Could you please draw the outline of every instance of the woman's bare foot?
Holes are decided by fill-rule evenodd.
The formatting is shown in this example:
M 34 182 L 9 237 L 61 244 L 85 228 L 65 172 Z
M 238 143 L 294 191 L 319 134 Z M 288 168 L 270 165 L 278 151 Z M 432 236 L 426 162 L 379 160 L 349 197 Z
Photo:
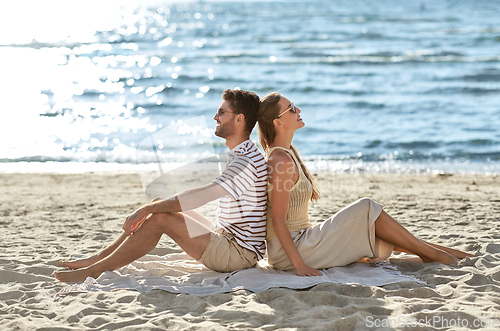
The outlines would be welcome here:
M 428 263 L 437 262 L 433 260 L 424 256 L 419 256 L 420 260 L 421 258 L 422 263 Z
M 459 259 L 463 259 L 466 257 L 477 257 L 477 255 L 470 253 L 464 252 L 462 251 L 449 248 L 446 250 L 448 253 Z
M 451 264 L 458 263 L 459 259 L 446 251 L 439 248 L 444 246 L 435 245 L 430 243 L 424 242 L 426 249 L 421 251 L 420 254 L 410 252 L 399 247 L 395 246 L 395 249 L 412 254 L 418 255 L 420 259 L 421 259 L 423 263 L 431 263 L 436 262 L 444 264 Z
M 99 277 L 101 273 L 100 272 L 96 272 L 92 270 L 88 267 L 76 270 L 63 271 L 55 272 L 54 273 L 55 278 L 62 282 L 79 282 L 84 281 L 87 277 L 91 277 L 95 278 Z
M 98 255 L 94 255 L 94 256 L 87 258 L 78 259 L 70 261 L 60 261 L 59 263 L 60 265 L 68 268 L 69 269 L 78 269 L 85 268 L 97 262 L 101 259 Z
M 459 260 L 459 259 L 452 255 L 447 253 L 444 254 L 446 255 L 444 255 L 435 261 L 442 263 L 443 264 L 454 264 L 458 262 Z
M 429 245 L 446 252 L 450 254 L 459 259 L 462 259 L 466 257 L 477 257 L 477 255 L 470 253 L 465 252 L 455 249 L 440 245 L 427 242 L 425 242 Z
M 457 263 L 459 260 L 454 256 L 444 251 L 437 249 L 436 248 L 436 253 L 431 257 L 421 257 L 424 263 L 435 262 L 437 262 L 448 265 Z

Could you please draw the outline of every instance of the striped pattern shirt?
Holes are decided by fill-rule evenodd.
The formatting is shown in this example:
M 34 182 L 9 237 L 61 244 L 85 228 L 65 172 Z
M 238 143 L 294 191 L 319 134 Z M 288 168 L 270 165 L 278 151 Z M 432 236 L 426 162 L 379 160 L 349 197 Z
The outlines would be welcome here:
M 251 140 L 246 140 L 228 152 L 228 162 L 222 174 L 213 181 L 222 186 L 228 194 L 220 199 L 217 214 L 217 227 L 224 230 L 234 237 L 237 243 L 242 247 L 255 252 L 260 260 L 265 254 L 266 221 L 267 217 L 267 165 L 263 155 Z

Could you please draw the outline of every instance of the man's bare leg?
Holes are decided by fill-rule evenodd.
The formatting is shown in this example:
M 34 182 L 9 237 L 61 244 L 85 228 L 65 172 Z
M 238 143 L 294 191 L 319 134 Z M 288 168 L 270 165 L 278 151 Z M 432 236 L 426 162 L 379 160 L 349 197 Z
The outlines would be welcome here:
M 114 242 L 108 246 L 103 250 L 92 256 L 87 258 L 78 259 L 70 261 L 60 261 L 59 264 L 70 269 L 78 269 L 87 267 L 105 258 L 115 251 L 122 243 L 128 236 L 125 232 L 122 232 L 118 238 Z M 183 213 L 186 215 L 188 215 L 207 228 L 213 230 L 214 224 L 209 221 L 202 215 L 195 211 L 191 210 Z M 202 229 L 202 233 L 206 233 L 206 229 Z M 153 202 L 156 200 L 154 198 Z
M 83 258 L 70 261 L 66 261 L 60 260 L 59 264 L 70 269 L 78 269 L 82 268 L 87 267 L 99 261 L 108 256 L 115 251 L 128 236 L 124 231 L 119 235 L 119 236 L 113 243 L 109 245 L 103 250 L 87 258 Z M 151 203 L 162 199 L 159 197 L 157 197 L 153 199 L 152 198 Z
M 385 241 L 394 245 L 398 248 L 408 252 L 418 255 L 423 262 L 439 262 L 445 264 L 452 264 L 457 262 L 457 258 L 446 252 L 438 248 L 432 246 L 422 241 L 415 237 L 395 220 L 384 211 L 383 210 L 375 222 L 375 230 L 376 236 Z
M 82 268 L 87 267 L 103 259 L 113 253 L 123 242 L 128 236 L 125 232 L 122 232 L 118 238 L 114 242 L 108 246 L 103 250 L 92 256 L 87 258 L 78 259 L 70 261 L 60 261 L 59 264 L 70 269 L 78 269 Z
M 97 278 L 102 272 L 106 271 L 115 270 L 128 264 L 150 252 L 157 244 L 163 233 L 171 237 L 187 254 L 196 259 L 200 258 L 208 245 L 210 240 L 210 230 L 203 226 L 190 216 L 179 213 L 161 213 L 151 215 L 134 234 L 125 239 L 121 245 L 108 256 L 101 260 L 87 267 L 76 270 L 56 272 L 54 274 L 57 279 L 64 282 L 73 282 L 82 281 L 89 277 Z M 197 227 L 203 227 L 195 231 L 203 234 L 192 239 L 185 222 L 189 222 L 190 230 Z
M 87 267 L 103 259 L 108 256 L 115 251 L 128 236 L 124 231 L 123 231 L 112 244 L 108 245 L 105 249 L 87 258 L 83 258 L 70 261 L 66 261 L 62 260 L 59 263 L 60 265 L 68 268 L 69 269 L 78 269 L 82 268 Z M 184 212 L 185 214 L 190 216 L 196 220 L 201 224 L 210 229 L 212 228 L 213 224 L 200 214 L 192 210 Z M 158 197 L 151 200 L 152 203 L 162 199 Z

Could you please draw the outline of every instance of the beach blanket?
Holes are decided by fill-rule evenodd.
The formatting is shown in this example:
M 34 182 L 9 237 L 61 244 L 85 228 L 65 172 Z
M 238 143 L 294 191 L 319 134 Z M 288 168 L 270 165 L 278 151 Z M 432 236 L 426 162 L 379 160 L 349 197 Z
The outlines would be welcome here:
M 78 284 L 68 285 L 61 289 L 53 299 L 57 300 L 70 293 L 81 292 L 94 292 L 103 291 L 107 292 L 124 289 L 129 289 L 146 292 L 156 289 L 160 289 L 175 293 L 184 293 L 196 295 L 206 295 L 231 292 L 244 289 L 253 292 L 258 292 L 273 288 L 305 289 L 321 283 L 329 282 L 347 284 L 362 284 L 372 286 L 380 286 L 393 283 L 412 281 L 422 284 L 426 284 L 412 276 L 402 274 L 387 262 L 370 264 L 364 263 L 353 263 L 344 267 L 335 267 L 322 270 L 322 275 L 314 277 L 301 277 L 296 275 L 295 271 L 279 271 L 270 267 L 266 260 L 262 260 L 254 267 L 229 273 L 221 273 L 210 270 L 186 254 L 180 253 L 161 256 L 147 255 L 118 270 L 105 272 L 96 279 L 89 277 L 82 283 Z

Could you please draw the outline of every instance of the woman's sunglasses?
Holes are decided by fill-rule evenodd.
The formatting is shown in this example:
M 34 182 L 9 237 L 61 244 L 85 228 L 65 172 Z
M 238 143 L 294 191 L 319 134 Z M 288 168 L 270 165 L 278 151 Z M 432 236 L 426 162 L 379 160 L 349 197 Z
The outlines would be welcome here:
M 277 118 L 279 118 L 288 111 L 292 111 L 292 113 L 296 114 L 297 112 L 295 107 L 293 103 L 291 103 L 290 106 L 291 107 L 287 109 L 276 117 Z

